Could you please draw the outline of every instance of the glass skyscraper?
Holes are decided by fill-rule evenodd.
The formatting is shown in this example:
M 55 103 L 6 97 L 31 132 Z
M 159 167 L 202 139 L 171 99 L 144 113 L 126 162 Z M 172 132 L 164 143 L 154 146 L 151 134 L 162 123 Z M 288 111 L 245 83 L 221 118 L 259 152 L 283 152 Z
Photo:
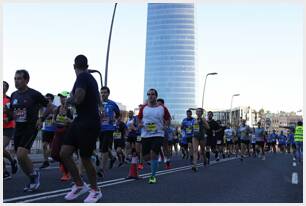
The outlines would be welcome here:
M 195 95 L 197 82 L 195 64 L 195 37 L 194 14 L 194 4 L 178 3 L 148 3 L 147 24 L 146 49 L 145 71 L 144 94 L 144 99 L 147 99 L 147 90 L 151 88 L 157 89 L 160 98 L 163 98 L 175 121 L 181 121 L 186 115 L 186 110 L 191 107 L 195 107 L 196 103 Z

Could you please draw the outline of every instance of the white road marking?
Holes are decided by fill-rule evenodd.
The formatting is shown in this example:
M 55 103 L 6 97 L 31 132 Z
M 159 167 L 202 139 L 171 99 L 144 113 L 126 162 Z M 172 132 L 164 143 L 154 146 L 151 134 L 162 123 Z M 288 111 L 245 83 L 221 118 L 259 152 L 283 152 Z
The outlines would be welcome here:
M 292 184 L 298 184 L 298 173 L 294 172 L 293 174 L 292 172 Z
M 18 201 L 19 202 L 31 202 L 39 200 L 52 198 L 55 197 L 61 196 L 67 193 L 71 188 L 66 188 L 64 189 L 56 190 L 42 193 L 17 197 L 6 199 L 3 200 L 4 204 L 6 202 Z M 125 182 L 136 181 L 133 179 L 128 179 L 128 180 L 124 178 L 117 178 L 119 179 L 115 179 L 107 181 L 102 182 L 98 182 L 98 186 L 103 188 L 104 187 L 125 183 Z M 167 170 L 158 171 L 156 174 L 158 176 L 177 172 L 191 169 L 192 165 L 187 165 L 189 166 L 184 166 Z M 212 165 L 233 160 L 238 158 L 234 157 L 228 159 L 217 162 L 215 161 L 211 161 L 210 165 Z M 145 173 L 147 174 L 138 175 L 143 178 L 150 177 L 151 173 Z M 197 165 L 202 168 L 203 164 L 203 162 Z M 24 200 L 24 199 L 28 199 L 29 200 Z M 105 184 L 108 183 L 110 184 Z M 33 198 L 36 197 L 38 198 Z

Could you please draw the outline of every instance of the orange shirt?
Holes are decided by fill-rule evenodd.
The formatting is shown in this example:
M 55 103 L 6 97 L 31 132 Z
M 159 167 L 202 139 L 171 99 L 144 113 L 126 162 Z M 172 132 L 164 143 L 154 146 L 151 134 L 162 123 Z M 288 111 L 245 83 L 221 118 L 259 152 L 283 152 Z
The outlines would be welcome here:
M 3 121 L 3 128 L 15 128 L 15 123 L 12 119 L 12 121 L 9 121 L 8 123 L 4 123 Z M 6 95 L 3 99 L 3 106 L 4 108 L 6 104 L 11 102 L 10 101 L 10 100 Z M 3 119 L 6 118 L 7 118 L 7 113 L 6 115 L 3 111 Z

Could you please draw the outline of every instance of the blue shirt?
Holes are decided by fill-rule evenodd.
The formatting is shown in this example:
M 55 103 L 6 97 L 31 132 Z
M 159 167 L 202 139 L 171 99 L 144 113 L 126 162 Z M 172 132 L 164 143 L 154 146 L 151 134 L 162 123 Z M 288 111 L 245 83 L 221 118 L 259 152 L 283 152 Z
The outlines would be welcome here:
M 89 73 L 87 72 L 82 72 L 82 73 L 78 75 L 75 83 L 72 90 L 72 95 L 75 95 L 75 90 L 78 88 L 84 89 L 86 93 L 85 96 L 84 100 L 78 105 L 76 105 L 76 110 L 77 116 L 75 120 L 75 121 L 79 121 L 88 124 L 92 125 L 95 124 L 99 124 L 100 118 L 99 114 L 99 110 L 98 108 L 101 101 L 100 100 L 100 96 L 97 83 L 93 76 Z
M 284 145 L 286 144 L 286 139 L 288 138 L 284 135 L 279 135 L 278 139 L 279 143 L 279 144 Z
M 114 101 L 110 100 L 107 100 L 101 104 L 103 104 L 103 109 L 101 119 L 101 130 L 104 131 L 115 131 L 116 127 L 115 126 L 115 114 L 118 115 L 120 114 L 120 111 L 118 106 Z
M 276 139 L 278 139 L 278 135 L 276 133 L 272 133 L 269 135 L 268 142 L 276 142 Z
M 182 122 L 182 126 L 183 126 L 182 130 L 184 130 L 184 135 L 187 137 L 193 137 L 193 126 L 195 123 L 195 119 L 193 118 L 187 119 L 189 118 L 185 118 Z
M 287 137 L 287 143 L 290 144 L 295 144 L 294 137 L 295 136 L 291 133 L 289 133 Z
M 255 133 L 256 141 L 263 142 L 264 140 L 264 128 L 255 128 Z

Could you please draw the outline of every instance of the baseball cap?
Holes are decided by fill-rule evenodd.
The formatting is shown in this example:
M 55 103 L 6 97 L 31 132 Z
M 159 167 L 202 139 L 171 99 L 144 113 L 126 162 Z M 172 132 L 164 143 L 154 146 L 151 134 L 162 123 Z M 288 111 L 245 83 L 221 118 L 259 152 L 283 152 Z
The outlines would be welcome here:
M 58 96 L 63 97 L 68 97 L 69 96 L 69 92 L 65 91 L 62 91 L 62 92 L 58 94 Z

